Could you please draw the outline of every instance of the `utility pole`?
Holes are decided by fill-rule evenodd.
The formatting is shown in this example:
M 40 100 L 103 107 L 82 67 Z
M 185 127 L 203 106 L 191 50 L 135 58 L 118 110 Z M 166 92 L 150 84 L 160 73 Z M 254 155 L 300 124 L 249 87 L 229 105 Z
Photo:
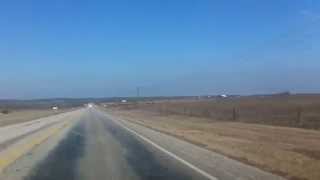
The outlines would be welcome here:
M 137 98 L 141 97 L 140 96 L 140 87 L 138 87 L 136 88 Z

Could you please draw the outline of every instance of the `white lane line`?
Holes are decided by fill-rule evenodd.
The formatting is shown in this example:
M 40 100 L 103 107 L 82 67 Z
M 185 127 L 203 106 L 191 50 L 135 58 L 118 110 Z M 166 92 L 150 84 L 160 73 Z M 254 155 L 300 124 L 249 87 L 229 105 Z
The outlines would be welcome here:
M 150 144 L 157 148 L 163 152 L 179 161 L 190 168 L 202 175 L 210 180 L 218 180 L 217 178 L 204 171 L 197 167 L 185 160 L 181 158 L 175 154 L 165 149 L 148 138 L 140 134 L 135 131 L 130 129 L 125 125 L 121 123 L 114 120 L 111 120 L 122 127 L 128 131 L 132 133 L 145 141 Z M 110 119 L 112 118 L 107 118 Z

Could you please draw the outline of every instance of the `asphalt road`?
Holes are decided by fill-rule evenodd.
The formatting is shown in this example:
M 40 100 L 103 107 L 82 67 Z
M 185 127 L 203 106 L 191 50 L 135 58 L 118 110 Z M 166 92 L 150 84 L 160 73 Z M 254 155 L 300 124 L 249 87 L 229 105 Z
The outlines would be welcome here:
M 62 129 L 55 135 L 31 150 L 28 154 L 23 156 L 11 165 L 0 175 L 0 179 L 16 180 L 20 179 L 27 180 L 101 180 L 105 179 L 112 180 L 159 180 L 170 179 L 174 180 L 209 179 L 213 180 L 218 179 L 224 180 L 239 179 L 281 179 L 281 178 L 222 156 L 169 136 L 138 125 L 111 116 L 94 107 L 80 110 L 73 114 L 69 114 L 62 122 L 69 122 L 69 125 Z

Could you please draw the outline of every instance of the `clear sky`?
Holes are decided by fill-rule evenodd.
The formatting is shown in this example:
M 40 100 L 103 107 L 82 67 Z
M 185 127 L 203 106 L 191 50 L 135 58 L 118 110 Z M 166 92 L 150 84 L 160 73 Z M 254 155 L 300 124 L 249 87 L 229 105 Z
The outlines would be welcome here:
M 51 0 L 12 0 L 0 2 L 0 98 L 92 97 L 113 96 L 134 96 L 136 87 L 140 85 L 142 95 L 190 95 L 232 93 L 241 94 L 270 93 L 282 91 L 305 92 L 320 92 L 320 2 L 316 0 L 175 0 Z

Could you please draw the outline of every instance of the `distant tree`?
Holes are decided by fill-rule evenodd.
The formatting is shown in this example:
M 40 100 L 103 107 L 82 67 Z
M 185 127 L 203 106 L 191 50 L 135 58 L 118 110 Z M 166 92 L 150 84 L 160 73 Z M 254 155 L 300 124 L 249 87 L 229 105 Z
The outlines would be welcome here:
M 280 92 L 272 95 L 276 96 L 290 96 L 291 95 L 290 91 L 283 91 L 285 92 Z

